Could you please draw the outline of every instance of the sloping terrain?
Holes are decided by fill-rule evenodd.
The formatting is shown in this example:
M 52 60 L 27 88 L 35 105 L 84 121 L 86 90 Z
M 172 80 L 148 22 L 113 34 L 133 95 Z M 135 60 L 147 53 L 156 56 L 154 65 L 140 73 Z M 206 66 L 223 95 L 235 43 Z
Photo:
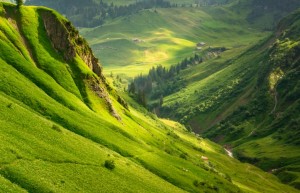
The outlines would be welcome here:
M 0 192 L 186 192 L 281 192 L 295 192 L 296 190 L 280 183 L 276 177 L 248 164 L 244 164 L 228 156 L 222 147 L 188 132 L 180 125 L 166 120 L 162 122 L 151 114 L 140 112 L 131 107 L 107 84 L 100 65 L 83 38 L 78 33 L 71 23 L 55 12 L 46 8 L 21 6 L 20 8 L 10 4 L 0 3 L 0 131 Z
M 247 21 L 252 24 L 253 27 L 258 28 L 265 30 L 271 30 L 275 28 L 280 20 L 285 16 L 289 14 L 293 11 L 300 7 L 300 2 L 297 0 L 288 0 L 284 1 L 276 0 L 239 0 L 241 1 L 236 1 L 232 4 L 231 9 L 236 12 L 239 13 L 242 17 L 246 18 Z
M 168 67 L 177 63 L 188 57 L 201 52 L 201 50 L 197 50 L 197 43 L 202 42 L 206 43 L 205 48 L 212 47 L 226 47 L 237 53 L 267 35 L 267 33 L 258 31 L 250 28 L 244 20 L 240 19 L 238 15 L 224 7 L 189 8 L 176 8 L 144 10 L 136 14 L 116 19 L 107 23 L 100 27 L 80 30 L 81 34 L 86 37 L 96 55 L 100 58 L 105 68 L 105 73 L 124 74 L 130 77 L 136 76 L 142 73 L 145 74 L 154 66 L 159 64 Z M 232 23 L 239 24 L 232 27 Z
M 299 37 L 300 31 L 300 11 L 297 11 L 282 20 L 279 24 L 276 34 L 270 38 L 266 45 L 272 45 L 268 48 L 264 47 L 261 48 L 266 55 L 261 62 L 265 68 L 259 74 L 255 90 L 251 93 L 249 103 L 242 106 L 224 121 L 207 132 L 207 136 L 219 138 L 219 133 L 222 133 L 222 143 L 231 143 L 235 148 L 237 156 L 242 160 L 248 161 L 254 163 L 267 171 L 271 171 L 280 177 L 281 180 L 294 186 L 300 189 L 300 175 L 299 171 L 300 155 L 299 145 L 300 133 L 299 111 L 300 107 L 299 99 L 300 95 L 299 81 L 300 73 L 300 41 Z
M 299 11 L 286 18 L 280 23 L 276 33 L 238 56 L 233 57 L 229 51 L 222 52 L 221 57 L 207 61 L 182 71 L 178 76 L 171 80 L 169 84 L 186 85 L 180 91 L 164 97 L 164 103 L 160 113 L 164 116 L 171 117 L 191 126 L 195 132 L 199 132 L 216 141 L 236 148 L 236 154 L 242 161 L 249 161 L 256 164 L 267 171 L 272 171 L 279 175 L 282 180 L 298 187 L 299 171 L 299 103 Z
M 199 52 L 196 48 L 196 43 L 203 42 L 212 47 L 224 46 L 233 49 L 236 54 L 242 53 L 245 48 L 266 36 L 268 31 L 273 31 L 280 19 L 300 6 L 300 2 L 296 0 L 288 0 L 284 1 L 276 0 L 271 0 L 262 1 L 252 0 L 214 1 L 204 0 L 202 1 L 189 1 L 185 7 L 160 8 L 143 10 L 133 14 L 108 20 L 100 27 L 81 29 L 82 35 L 87 38 L 96 55 L 100 58 L 105 68 L 105 73 L 123 74 L 130 77 L 148 73 L 149 69 L 154 66 L 160 64 L 167 67 L 175 64 Z M 169 3 L 179 3 L 173 0 L 170 0 Z

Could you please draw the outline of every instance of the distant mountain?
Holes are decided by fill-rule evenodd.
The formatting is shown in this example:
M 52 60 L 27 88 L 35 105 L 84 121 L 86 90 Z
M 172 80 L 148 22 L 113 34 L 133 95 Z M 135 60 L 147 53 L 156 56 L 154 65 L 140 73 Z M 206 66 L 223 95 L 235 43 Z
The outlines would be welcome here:
M 256 27 L 259 27 L 266 30 L 275 29 L 278 23 L 282 18 L 298 8 L 300 8 L 300 1 L 296 0 L 288 0 L 284 1 L 276 0 L 238 0 L 240 1 L 235 1 L 235 3 L 233 3 L 232 10 L 244 15 L 247 20 L 248 21 Z
M 255 26 L 268 30 L 273 29 L 281 18 L 299 7 L 300 7 L 300 2 L 297 0 L 287 0 L 283 1 L 277 0 L 201 0 L 197 1 L 193 0 L 187 0 L 183 1 L 175 0 L 148 0 L 130 1 L 132 0 L 114 1 L 103 0 L 99 1 L 89 0 L 84 1 L 76 0 L 27 0 L 25 4 L 32 5 L 39 5 L 53 8 L 66 16 L 78 27 L 95 27 L 103 24 L 107 20 L 118 17 L 137 13 L 139 11 L 144 9 L 164 7 L 179 7 L 183 6 L 185 7 L 196 6 L 200 7 L 211 6 L 223 6 L 229 4 L 232 8 L 232 10 L 240 14 L 240 17 L 243 17 Z

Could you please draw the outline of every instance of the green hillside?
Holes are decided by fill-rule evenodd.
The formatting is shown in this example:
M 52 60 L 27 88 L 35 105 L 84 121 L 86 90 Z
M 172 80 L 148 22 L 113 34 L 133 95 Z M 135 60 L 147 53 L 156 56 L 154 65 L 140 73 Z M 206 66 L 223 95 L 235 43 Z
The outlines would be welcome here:
M 196 49 L 197 42 L 204 42 L 207 44 L 205 48 L 212 47 L 224 47 L 231 49 L 232 53 L 237 53 L 269 34 L 249 28 L 249 25 L 236 14 L 223 7 L 210 7 L 208 8 L 174 8 L 150 10 L 142 11 L 134 15 L 117 19 L 103 25 L 103 26 L 91 29 L 81 29 L 81 34 L 86 37 L 95 53 L 101 60 L 105 68 L 105 74 L 112 72 L 116 74 L 124 74 L 128 76 L 135 76 L 141 73 L 145 74 L 148 73 L 149 69 L 155 65 L 161 64 L 165 66 L 169 66 L 183 60 L 184 58 L 192 56 L 196 53 L 202 52 Z M 239 24 L 232 27 L 232 23 Z
M 205 61 L 200 64 L 189 64 L 177 75 L 167 80 L 152 81 L 155 92 L 146 98 L 143 90 L 150 86 L 140 86 L 140 90 L 136 89 L 136 99 L 161 116 L 171 118 L 184 123 L 188 128 L 200 133 L 209 138 L 229 147 L 234 148 L 235 154 L 240 160 L 255 164 L 266 171 L 271 171 L 275 174 L 284 182 L 299 188 L 299 149 L 298 138 L 299 122 L 298 101 L 299 96 L 297 66 L 298 42 L 297 37 L 298 31 L 297 13 L 282 21 L 275 35 L 269 37 L 270 33 L 265 31 L 273 31 L 274 27 L 281 18 L 300 6 L 300 2 L 296 0 L 281 1 L 277 0 L 260 0 L 218 1 L 200 1 L 196 3 L 188 1 L 168 1 L 172 3 L 186 4 L 179 7 L 142 9 L 135 13 L 106 19 L 104 25 L 94 28 L 81 28 L 80 33 L 86 37 L 95 53 L 101 60 L 104 66 L 104 73 L 116 77 L 113 83 L 123 89 L 128 83 L 129 78 L 141 74 L 147 74 L 150 69 L 161 64 L 167 69 L 172 65 L 189 60 L 196 54 Z M 134 4 L 135 2 L 126 0 L 114 2 L 116 6 Z M 198 50 L 195 45 L 199 42 L 205 42 L 207 45 Z M 71 14 L 70 18 L 77 20 L 82 16 Z M 224 48 L 225 52 L 219 53 L 213 50 Z M 274 46 L 275 38 L 280 38 Z M 281 67 L 285 62 L 289 65 Z M 220 7 L 220 3 L 227 3 Z M 286 32 L 280 37 L 282 31 Z M 91 106 L 87 100 L 86 104 Z M 103 1 L 109 3 L 113 1 Z
M 300 1 L 296 0 L 287 0 L 283 1 L 277 0 L 240 0 L 238 1 L 234 1 L 231 6 L 231 10 L 239 14 L 247 20 L 253 27 L 262 29 L 267 30 L 273 30 L 277 25 L 280 20 L 285 16 L 289 14 L 293 11 L 300 7 Z
M 208 59 L 196 64 L 192 63 L 181 69 L 180 73 L 174 76 L 169 70 L 166 77 L 160 76 L 161 79 L 154 79 L 153 75 L 143 78 L 147 81 L 154 80 L 155 87 L 151 87 L 152 91 L 148 99 L 148 107 L 153 108 L 153 104 L 162 106 L 156 112 L 161 116 L 175 119 L 188 126 L 197 133 L 201 133 L 205 136 L 235 150 L 235 154 L 240 160 L 250 162 L 257 165 L 267 171 L 271 171 L 279 176 L 282 181 L 299 188 L 299 92 L 299 10 L 281 21 L 276 32 L 272 35 L 243 51 L 237 53 L 230 49 L 223 52 L 215 58 Z M 146 84 L 145 88 L 136 85 L 137 95 L 151 90 Z
M 248 46 L 266 36 L 261 30 L 272 30 L 281 17 L 300 6 L 300 3 L 296 0 L 288 0 L 283 2 L 278 0 L 273 1 L 241 0 L 205 0 L 195 1 L 191 0 L 179 1 L 175 0 L 163 1 L 153 1 L 144 8 L 131 8 L 137 3 L 146 1 L 116 0 L 118 1 L 94 1 L 90 0 L 85 2 L 64 0 L 62 1 L 51 1 L 29 0 L 29 4 L 49 6 L 60 11 L 68 16 L 71 21 L 75 22 L 75 25 L 82 27 L 96 27 L 94 28 L 84 28 L 80 30 L 81 34 L 86 37 L 94 51 L 96 56 L 100 58 L 105 68 L 105 74 L 113 73 L 131 77 L 143 73 L 147 73 L 151 67 L 160 64 L 167 66 L 178 63 L 187 57 L 190 57 L 195 54 L 197 42 L 206 42 L 208 46 L 227 46 L 230 48 L 235 48 L 234 52 L 239 53 Z M 163 10 L 161 4 L 155 5 L 154 6 L 155 2 L 161 2 L 170 3 Z M 68 9 L 68 4 L 72 4 L 73 9 Z M 101 11 L 101 7 L 106 10 L 105 14 Z M 114 5 L 110 8 L 105 8 L 112 5 Z M 100 2 L 104 3 L 102 6 Z
M 224 46 L 236 49 L 232 51 L 238 54 L 250 44 L 254 44 L 268 34 L 264 30 L 272 30 L 281 17 L 300 6 L 300 2 L 296 0 L 280 1 L 264 1 L 249 0 L 245 1 L 228 1 L 226 5 L 218 6 L 195 6 L 191 0 L 189 6 L 184 7 L 142 10 L 137 13 L 131 15 L 108 20 L 100 27 L 84 29 L 79 30 L 87 39 L 96 54 L 100 59 L 105 67 L 105 73 L 124 74 L 131 77 L 143 73 L 147 73 L 152 66 L 160 64 L 167 66 L 178 63 L 187 57 L 194 56 L 197 42 L 204 42 L 213 47 Z M 168 1 L 174 4 L 175 1 Z M 198 1 L 201 2 L 211 2 L 209 1 Z
M 276 177 L 249 164 L 242 163 L 228 156 L 221 146 L 188 132 L 183 126 L 167 120 L 161 121 L 153 115 L 145 112 L 143 113 L 131 107 L 110 87 L 102 73 L 102 68 L 84 39 L 78 33 L 71 23 L 54 11 L 40 7 L 22 6 L 18 8 L 11 4 L 0 3 L 0 126 L 0 192 L 165 192 L 282 192 L 296 192 L 296 190 L 280 183 Z
M 249 98 L 249 102 L 241 107 L 220 124 L 211 129 L 207 132 L 207 136 L 211 137 L 222 138 L 221 143 L 231 143 L 235 148 L 237 156 L 241 159 L 255 164 L 267 171 L 273 171 L 281 180 L 294 186 L 300 189 L 300 176 L 299 169 L 300 155 L 299 146 L 300 142 L 299 123 L 299 112 L 300 106 L 299 95 L 300 91 L 299 84 L 300 60 L 299 62 L 300 48 L 300 41 L 299 37 L 300 31 L 300 11 L 297 11 L 282 20 L 279 24 L 276 34 L 270 38 L 267 44 L 272 46 L 269 48 L 262 48 L 267 55 L 261 60 L 264 65 L 262 71 L 258 77 L 255 90 Z M 219 132 L 224 133 L 224 137 L 220 137 Z

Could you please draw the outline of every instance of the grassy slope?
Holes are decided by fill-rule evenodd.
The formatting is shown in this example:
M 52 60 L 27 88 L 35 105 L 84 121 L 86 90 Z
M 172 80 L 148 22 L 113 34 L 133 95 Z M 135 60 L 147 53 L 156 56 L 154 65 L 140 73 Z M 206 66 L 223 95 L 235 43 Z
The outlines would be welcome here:
M 270 61 L 270 48 L 276 39 L 272 36 L 251 49 L 247 50 L 241 56 L 236 57 L 227 51 L 221 55 L 221 57 L 213 60 L 207 61 L 202 64 L 184 71 L 179 77 L 183 81 L 182 85 L 188 85 L 180 91 L 164 98 L 164 109 L 165 115 L 173 117 L 189 124 L 198 132 L 204 132 L 206 136 L 224 144 L 229 143 L 237 147 L 236 151 L 240 158 L 258 165 L 268 171 L 275 169 L 279 170 L 277 173 L 283 181 L 298 187 L 299 175 L 299 143 L 297 139 L 299 131 L 297 109 L 299 105 L 297 98 L 299 91 L 298 87 L 297 74 L 299 59 L 294 59 L 294 67 L 281 67 L 285 72 L 286 76 L 282 82 L 278 87 L 278 100 L 277 113 L 275 117 L 270 114 L 274 107 L 274 91 L 269 90 L 269 85 L 275 84 L 270 81 L 269 77 L 277 71 L 271 72 L 271 68 L 277 69 L 275 64 Z M 278 52 L 274 55 L 279 57 L 287 55 L 291 60 L 293 55 L 289 56 L 283 52 L 292 48 L 299 44 L 297 34 L 299 34 L 299 17 L 296 13 L 284 20 L 277 34 L 281 34 L 281 30 L 287 32 L 285 37 L 281 37 L 283 53 Z M 210 128 L 230 115 L 231 115 L 226 121 L 212 128 Z M 284 38 L 292 39 L 285 43 Z M 283 60 L 279 62 L 281 65 L 286 62 Z M 239 109 L 235 109 L 240 106 L 245 106 Z M 246 104 L 249 104 L 246 109 Z
M 255 47 L 247 51 L 251 46 L 248 41 L 255 44 L 260 37 L 252 34 L 247 34 L 248 27 L 241 21 L 233 19 L 237 15 L 222 9 L 210 8 L 206 8 L 207 15 L 200 15 L 198 10 L 199 17 L 194 17 L 195 13 L 189 15 L 181 9 L 177 10 L 159 10 L 158 13 L 162 16 L 168 15 L 165 26 L 172 30 L 164 31 L 168 39 L 174 39 L 169 35 L 171 31 L 179 31 L 174 35 L 185 34 L 178 38 L 192 41 L 194 46 L 196 41 L 202 41 L 199 39 L 193 39 L 193 35 L 197 35 L 210 44 L 214 46 L 225 46 L 231 49 L 223 53 L 221 57 L 215 60 L 209 61 L 194 68 L 184 71 L 179 77 L 183 85 L 187 85 L 179 92 L 169 96 L 165 97 L 163 115 L 174 118 L 183 122 L 188 122 L 196 131 L 200 132 L 216 124 L 228 116 L 233 112 L 241 105 L 247 104 L 250 99 L 253 98 L 257 85 L 258 75 L 264 70 L 266 61 L 269 56 L 260 54 L 267 51 L 262 48 Z M 218 130 L 213 135 L 215 140 L 231 142 L 237 140 L 233 145 L 239 145 L 240 152 L 252 159 L 257 158 L 261 161 L 257 164 L 268 171 L 275 168 L 281 168 L 283 164 L 279 164 L 284 158 L 290 161 L 285 161 L 289 167 L 286 173 L 290 171 L 298 171 L 299 154 L 297 146 L 293 145 L 284 148 L 285 141 L 278 142 L 278 140 L 268 137 L 262 139 L 255 142 L 244 143 L 244 139 L 239 140 L 236 139 L 246 137 L 252 133 L 255 127 L 264 130 L 265 125 L 257 125 L 248 122 L 233 129 L 227 139 L 222 139 L 226 136 L 216 134 Z M 99 37 L 106 42 L 95 45 L 94 49 L 99 49 L 99 56 L 104 59 L 104 64 L 112 64 L 107 69 L 107 74 L 111 71 L 117 73 L 123 73 L 131 75 L 145 71 L 150 69 L 144 66 L 153 66 L 146 63 L 137 63 L 133 60 L 141 57 L 138 52 L 145 52 L 144 48 L 136 47 L 144 44 L 142 43 L 136 44 L 132 42 L 128 34 L 132 33 L 129 29 L 143 33 L 143 27 L 136 28 L 135 24 L 140 24 L 139 20 L 134 20 L 134 26 L 124 19 L 114 23 L 113 26 L 117 26 L 129 33 L 123 33 L 115 36 L 123 39 L 114 44 L 114 38 Z M 272 9 L 265 14 L 251 19 L 253 23 L 252 27 L 269 29 L 273 27 L 279 12 L 270 5 L 268 9 Z M 241 17 L 247 18 L 253 3 L 245 1 L 241 3 L 234 3 L 229 7 Z M 148 61 L 152 64 L 162 63 L 166 65 L 177 62 L 183 52 L 176 52 L 170 55 L 171 60 L 160 60 L 161 55 L 156 51 L 157 55 L 153 54 L 158 61 L 153 61 L 144 54 L 143 60 Z M 293 182 L 296 187 L 299 173 L 292 172 L 292 174 L 281 175 L 284 182 Z M 239 33 L 234 34 L 232 29 L 226 29 L 226 23 L 235 24 L 239 21 L 241 26 L 233 29 Z M 92 34 L 92 35 L 105 33 L 105 29 L 110 27 L 104 26 L 98 30 L 89 32 L 87 37 Z M 172 45 L 174 41 L 167 42 L 163 41 L 156 44 L 160 51 L 165 49 L 164 44 Z M 196 18 L 201 18 L 201 24 L 204 30 L 199 29 L 194 31 L 192 27 L 199 25 L 199 21 L 193 22 Z M 187 51 L 184 56 L 189 56 L 192 50 L 184 47 L 182 44 L 177 47 Z M 126 68 L 115 65 L 114 59 L 122 60 Z M 105 48 L 115 49 L 115 55 L 110 55 L 105 53 Z M 270 42 L 265 43 L 259 42 L 261 47 L 268 46 Z M 245 41 L 240 45 L 236 45 L 236 41 Z M 185 23 L 184 30 L 179 24 Z M 281 14 L 285 15 L 287 10 L 283 10 Z M 146 14 L 140 14 L 139 17 L 143 18 Z M 287 149 L 294 152 L 292 156 Z M 218 24 L 214 23 L 216 19 L 220 22 Z M 126 63 L 134 63 L 127 67 Z M 166 49 L 166 53 L 171 53 L 170 50 Z M 149 25 L 143 25 L 148 30 Z M 122 45 L 126 47 L 123 52 Z M 217 29 L 215 26 L 222 26 Z M 112 27 L 110 31 L 115 31 Z M 242 56 L 238 55 L 245 52 Z M 284 166 L 281 170 L 285 171 Z M 291 2 L 297 5 L 297 2 Z M 261 116 L 260 121 L 264 119 Z M 292 165 L 288 164 L 293 161 Z M 124 38 L 127 40 L 125 44 Z M 159 25 L 154 27 L 159 28 Z
M 141 73 L 147 73 L 150 68 L 154 65 L 161 64 L 167 66 L 171 64 L 175 64 L 184 58 L 194 55 L 195 51 L 196 43 L 203 41 L 210 46 L 224 46 L 234 50 L 237 52 L 255 42 L 265 36 L 266 34 L 258 32 L 249 28 L 243 20 L 239 19 L 238 15 L 230 11 L 225 7 L 207 7 L 205 8 L 178 8 L 166 9 L 148 10 L 142 11 L 137 14 L 111 21 L 104 25 L 93 29 L 82 29 L 81 32 L 83 36 L 87 38 L 95 53 L 101 60 L 105 68 L 105 73 L 122 73 L 128 76 L 134 76 Z M 142 42 L 136 43 L 131 40 L 135 38 L 142 40 Z M 236 23 L 235 27 L 231 26 Z
M 248 103 L 251 99 L 255 98 L 259 76 L 266 67 L 268 57 L 266 47 L 270 46 L 270 42 L 259 42 L 257 46 L 251 49 L 251 45 L 246 42 L 255 43 L 261 37 L 249 35 L 244 32 L 250 29 L 242 24 L 243 31 L 233 28 L 240 33 L 226 33 L 233 32 L 225 27 L 227 23 L 243 22 L 232 19 L 237 15 L 232 14 L 224 18 L 229 12 L 225 12 L 220 9 L 210 8 L 206 10 L 207 15 L 200 15 L 198 10 L 199 17 L 193 17 L 194 13 L 190 15 L 182 10 L 159 10 L 158 13 L 162 16 L 168 15 L 165 26 L 174 31 L 179 31 L 174 35 L 183 34 L 187 35 L 178 38 L 191 40 L 194 44 L 201 39 L 193 39 L 192 34 L 193 30 L 191 26 L 196 26 L 199 21 L 193 22 L 196 18 L 201 18 L 201 24 L 204 30 L 200 31 L 199 27 L 195 34 L 214 46 L 225 46 L 231 49 L 223 53 L 221 57 L 214 60 L 208 61 L 198 66 L 184 71 L 179 77 L 182 83 L 185 87 L 179 92 L 164 98 L 164 108 L 163 115 L 174 118 L 183 122 L 188 122 L 196 131 L 200 132 L 214 125 L 233 113 L 237 107 Z M 272 121 L 266 116 L 259 116 L 257 123 L 245 121 L 245 123 L 232 126 L 227 126 L 227 137 L 218 133 L 225 133 L 218 128 L 211 135 L 209 130 L 207 135 L 219 142 L 226 143 L 230 143 L 235 146 L 238 146 L 237 150 L 243 158 L 256 164 L 268 171 L 280 168 L 280 172 L 276 172 L 282 180 L 298 187 L 299 171 L 299 150 L 298 146 L 291 144 L 287 145 L 288 134 L 281 135 L 282 129 L 273 135 L 267 135 L 255 140 L 251 139 L 253 132 L 260 130 L 263 136 L 265 130 L 268 130 L 268 124 L 257 124 L 265 120 Z M 109 63 L 114 67 L 107 67 L 107 74 L 111 71 L 117 73 L 123 72 L 131 75 L 134 73 L 148 70 L 144 63 L 138 64 L 122 67 L 114 65 L 114 59 L 117 59 L 118 53 L 124 64 L 135 62 L 128 56 L 133 56 L 133 60 L 141 56 L 136 54 L 139 50 L 127 35 L 131 33 L 129 29 L 143 33 L 143 26 L 137 29 L 124 19 L 114 23 L 113 25 L 128 30 L 128 34 L 115 35 L 123 40 L 114 45 L 112 38 L 105 40 L 106 37 L 101 37 L 105 42 L 103 45 L 116 46 L 115 54 L 112 56 L 105 54 L 105 47 L 102 47 L 102 42 L 95 49 L 100 48 L 98 56 L 102 54 L 104 64 Z M 252 27 L 263 28 L 272 28 L 276 19 L 275 17 L 278 10 L 271 9 L 266 15 L 254 18 Z M 246 18 L 250 12 L 251 2 L 243 4 L 235 3 L 229 7 L 241 17 Z M 159 63 L 168 64 L 175 63 L 182 52 L 175 52 L 171 60 L 159 61 L 159 55 L 155 56 Z M 95 33 L 102 34 L 108 26 L 103 26 L 103 28 L 87 33 L 89 35 Z M 161 47 L 159 51 L 165 49 L 162 45 L 166 44 L 171 45 L 175 42 L 158 42 L 157 47 Z M 297 127 L 295 131 L 285 131 L 291 135 L 297 136 Z M 265 103 L 270 104 L 266 109 L 273 108 L 273 101 L 270 100 Z M 185 56 L 191 53 L 188 49 L 180 45 L 180 49 L 188 51 Z M 165 31 L 164 34 L 168 34 L 168 39 L 172 38 L 169 31 Z M 286 103 L 282 102 L 280 109 L 285 109 Z M 236 45 L 236 41 L 242 42 L 241 40 L 245 42 L 240 45 Z M 278 136 L 283 136 L 284 140 L 278 141 Z M 127 49 L 121 52 L 123 43 Z M 291 114 L 298 113 L 294 110 L 290 110 Z M 298 124 L 296 117 L 291 120 L 296 120 L 293 124 Z M 219 21 L 218 25 L 214 22 L 215 18 Z M 144 55 L 145 62 L 150 59 Z M 138 16 L 143 18 L 146 14 L 141 14 Z M 139 20 L 134 20 L 135 24 L 139 24 Z M 180 23 L 184 23 L 184 29 L 182 29 Z M 207 35 L 211 36 L 209 40 L 205 39 Z M 184 14 L 187 20 L 181 19 Z M 222 26 L 217 30 L 215 26 Z M 124 38 L 128 40 L 126 46 Z M 145 25 L 147 30 L 150 25 Z M 133 55 L 131 50 L 136 50 Z M 156 64 L 153 60 L 149 63 Z M 291 122 L 290 118 L 285 122 Z M 110 31 L 115 31 L 112 27 Z M 165 52 L 170 54 L 170 50 Z M 246 53 L 239 56 L 242 52 Z M 279 14 L 287 14 L 283 12 Z M 161 26 L 153 26 L 158 28 Z M 107 63 L 106 57 L 109 59 Z
M 281 21 L 278 27 L 275 38 L 274 37 L 269 41 L 273 43 L 272 48 L 265 51 L 269 54 L 264 61 L 266 64 L 265 74 L 259 85 L 259 89 L 253 94 L 251 102 L 241 110 L 233 116 L 229 117 L 224 123 L 232 122 L 229 130 L 223 129 L 224 134 L 229 131 L 228 136 L 222 141 L 232 143 L 236 148 L 237 155 L 246 160 L 255 163 L 266 170 L 271 170 L 279 176 L 281 180 L 294 186 L 299 188 L 300 181 L 299 166 L 300 155 L 299 146 L 299 78 L 299 48 L 299 38 L 297 34 L 299 34 L 300 18 L 300 11 L 298 10 Z M 234 131 L 239 130 L 240 136 L 238 140 L 234 137 Z M 214 134 L 216 137 L 216 132 L 223 128 L 219 126 Z M 260 105 L 264 110 L 258 110 Z M 255 112 L 255 114 L 251 116 L 251 112 Z
M 69 66 L 74 64 L 61 59 L 60 53 L 54 51 L 43 27 L 43 22 L 39 13 L 47 10 L 42 8 L 32 7 L 23 7 L 19 10 L 9 4 L 0 4 L 0 75 L 1 79 L 0 90 L 0 136 L 1 140 L 0 150 L 1 154 L 0 163 L 0 192 L 7 192 L 145 192 L 162 192 L 205 191 L 212 192 L 217 189 L 221 192 L 238 192 L 239 188 L 247 192 L 278 192 L 283 189 L 290 193 L 296 190 L 279 183 L 275 177 L 250 165 L 241 163 L 227 156 L 221 147 L 207 140 L 197 138 L 180 127 L 173 128 L 164 124 L 157 119 L 141 113 L 131 108 L 130 112 L 123 108 L 112 98 L 113 104 L 122 118 L 121 123 L 109 114 L 106 108 L 92 91 L 87 87 L 87 93 L 96 111 L 92 111 L 84 102 L 73 80 L 74 72 L 69 70 Z M 93 74 L 77 56 L 75 61 L 80 67 L 77 73 L 87 74 Z M 104 161 L 110 159 L 115 160 L 116 167 L 112 172 L 103 166 Z M 59 72 L 49 64 L 47 66 L 47 60 L 56 62 L 57 67 L 61 68 Z M 200 159 L 202 155 L 209 157 L 208 164 Z M 58 73 L 66 72 L 69 77 L 61 77 Z M 192 184 L 196 179 L 200 182 L 196 186 Z M 87 81 L 84 79 L 76 81 Z

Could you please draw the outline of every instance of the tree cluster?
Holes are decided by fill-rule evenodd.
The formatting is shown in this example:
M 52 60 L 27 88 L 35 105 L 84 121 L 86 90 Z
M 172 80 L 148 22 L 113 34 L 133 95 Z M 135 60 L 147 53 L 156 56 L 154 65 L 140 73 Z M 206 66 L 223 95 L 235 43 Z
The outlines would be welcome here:
M 95 27 L 104 24 L 106 19 L 112 19 L 117 17 L 130 15 L 137 12 L 141 10 L 155 8 L 167 8 L 172 6 L 169 1 L 161 0 L 143 0 L 137 1 L 133 4 L 125 5 L 118 6 L 113 3 L 107 3 L 102 1 L 102 0 L 98 3 L 92 0 L 84 0 L 86 1 L 78 0 L 47 1 L 39 0 L 28 0 L 28 4 L 42 5 L 53 8 L 60 12 L 64 14 L 73 22 L 75 26 L 84 27 Z
M 218 5 L 222 5 L 226 4 L 230 2 L 230 0 L 199 0 L 194 2 L 196 3 L 196 4 L 200 6 L 205 6 Z
M 134 78 L 134 80 L 129 84 L 128 88 L 128 92 L 134 96 L 139 103 L 146 107 L 153 108 L 160 107 L 163 103 L 163 96 L 168 95 L 177 91 L 182 87 L 182 82 L 175 77 L 181 70 L 185 69 L 189 66 L 195 65 L 203 62 L 203 58 L 196 54 L 195 56 L 190 58 L 186 58 L 176 65 L 172 65 L 169 69 L 167 69 L 161 65 L 159 65 L 150 69 L 148 75 L 140 75 Z M 148 105 L 147 100 L 149 99 L 158 101 L 151 106 Z
M 22 6 L 24 2 L 22 1 L 24 0 L 15 0 L 17 5 L 17 7 L 18 7 Z

